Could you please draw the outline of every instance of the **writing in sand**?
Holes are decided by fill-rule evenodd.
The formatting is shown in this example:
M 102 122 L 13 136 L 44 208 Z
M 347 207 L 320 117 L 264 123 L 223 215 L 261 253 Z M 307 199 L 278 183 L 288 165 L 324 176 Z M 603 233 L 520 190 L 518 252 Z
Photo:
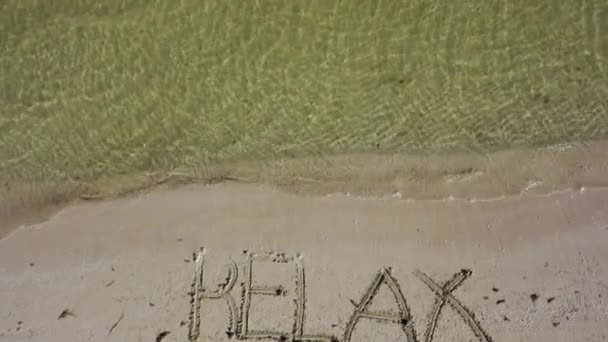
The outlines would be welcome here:
M 202 247 L 193 257 L 195 268 L 195 274 L 190 293 L 191 299 L 191 307 L 189 319 L 189 338 L 191 342 L 200 341 L 205 326 L 201 320 L 201 309 L 204 301 L 222 301 L 226 305 L 228 313 L 225 332 L 227 337 L 243 340 L 271 340 L 301 342 L 349 342 L 357 325 L 363 320 L 380 323 L 396 324 L 403 332 L 409 342 L 431 342 L 442 313 L 447 304 L 461 317 L 463 322 L 473 333 L 479 341 L 486 342 L 492 341 L 491 337 L 482 329 L 473 312 L 464 305 L 453 293 L 472 274 L 472 270 L 464 269 L 456 272 L 451 279 L 442 284 L 436 281 L 420 270 L 413 271 L 414 276 L 427 286 L 436 300 L 429 314 L 424 333 L 417 335 L 410 309 L 397 280 L 391 273 L 391 268 L 387 267 L 381 268 L 369 284 L 360 300 L 353 303 L 354 308 L 343 332 L 340 336 L 305 332 L 305 321 L 306 299 L 305 294 L 306 286 L 304 265 L 302 256 L 290 256 L 283 253 L 253 253 L 245 251 L 244 274 L 239 274 L 239 268 L 233 259 L 228 263 L 226 280 L 213 290 L 204 287 L 205 251 Z M 270 286 L 261 286 L 253 282 L 256 267 L 261 267 L 264 263 L 289 265 L 295 280 L 295 311 L 292 324 L 281 331 L 276 331 L 256 328 L 250 319 L 252 299 L 261 299 L 265 296 L 281 297 L 285 294 L 285 284 L 278 284 Z M 382 287 L 389 290 L 394 298 L 394 309 L 377 311 L 371 309 L 372 302 Z M 234 289 L 240 276 L 241 291 Z M 238 305 L 235 297 L 239 299 Z

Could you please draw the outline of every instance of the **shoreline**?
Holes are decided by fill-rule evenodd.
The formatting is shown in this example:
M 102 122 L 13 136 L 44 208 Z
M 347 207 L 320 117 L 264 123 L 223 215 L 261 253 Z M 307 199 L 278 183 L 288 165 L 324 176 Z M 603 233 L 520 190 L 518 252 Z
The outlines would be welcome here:
M 17 184 L 7 192 L 0 192 L 3 205 L 0 209 L 0 238 L 21 226 L 41 222 L 52 216 L 57 210 L 80 202 L 101 201 L 133 196 L 166 188 L 173 189 L 187 184 L 246 183 L 267 185 L 289 193 L 308 196 L 322 196 L 334 194 L 343 194 L 372 198 L 395 197 L 408 201 L 443 201 L 458 200 L 475 202 L 496 200 L 524 195 L 544 195 L 562 191 L 608 187 L 608 140 L 580 143 L 566 143 L 540 148 L 503 150 L 485 155 L 460 153 L 420 155 L 372 154 L 339 155 L 322 158 L 315 157 L 266 161 L 252 161 L 230 162 L 207 168 L 181 168 L 169 172 L 149 173 L 109 178 L 87 183 L 75 182 L 60 184 L 47 183 L 27 184 L 21 190 Z

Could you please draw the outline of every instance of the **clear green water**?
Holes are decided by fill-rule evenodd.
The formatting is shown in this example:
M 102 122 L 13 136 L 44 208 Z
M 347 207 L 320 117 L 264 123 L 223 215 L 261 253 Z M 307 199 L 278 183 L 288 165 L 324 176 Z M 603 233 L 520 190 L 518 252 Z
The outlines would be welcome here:
M 101 176 L 193 166 L 238 159 L 260 159 L 372 151 L 389 152 L 431 152 L 455 150 L 487 151 L 518 146 L 536 146 L 576 140 L 600 139 L 608 136 L 608 1 L 474 0 L 448 1 L 410 0 L 288 1 L 254 0 L 232 1 L 0 0 L 0 168 L 3 179 L 95 179 Z

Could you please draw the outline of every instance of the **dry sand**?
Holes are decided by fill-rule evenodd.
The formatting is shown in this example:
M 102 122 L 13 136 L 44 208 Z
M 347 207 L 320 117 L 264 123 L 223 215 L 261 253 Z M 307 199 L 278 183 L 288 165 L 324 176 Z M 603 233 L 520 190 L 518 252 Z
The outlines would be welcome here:
M 160 189 L 140 196 L 96 203 L 84 203 L 65 208 L 47 222 L 19 229 L 0 241 L 0 341 L 189 341 L 189 334 L 201 341 L 227 341 L 232 333 L 244 337 L 260 334 L 296 341 L 324 341 L 333 337 L 339 341 L 408 341 L 476 341 L 602 341 L 608 338 L 608 189 L 567 190 L 546 195 L 531 194 L 486 201 L 412 201 L 393 197 L 372 199 L 340 195 L 309 197 L 286 194 L 270 187 L 238 184 L 224 184 L 209 186 L 189 186 L 174 190 Z M 204 271 L 203 286 L 192 286 L 198 267 Z M 232 298 L 234 315 L 230 316 Z

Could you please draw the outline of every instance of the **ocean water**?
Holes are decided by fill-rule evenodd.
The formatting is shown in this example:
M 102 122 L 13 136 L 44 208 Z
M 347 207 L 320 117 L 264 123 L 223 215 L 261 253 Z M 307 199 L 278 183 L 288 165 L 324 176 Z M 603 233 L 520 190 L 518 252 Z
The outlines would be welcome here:
M 23 183 L 76 184 L 97 192 L 98 180 L 140 174 L 169 173 L 179 170 L 206 178 L 210 169 L 218 168 L 229 175 L 243 173 L 255 180 L 289 185 L 308 178 L 344 189 L 358 177 L 354 167 L 337 165 L 343 156 L 366 154 L 438 160 L 445 172 L 436 167 L 390 166 L 391 173 L 411 179 L 449 180 L 452 174 L 478 174 L 492 165 L 493 152 L 546 148 L 564 143 L 583 144 L 608 137 L 608 3 L 604 1 L 495 0 L 481 1 L 327 1 L 177 1 L 4 0 L 0 4 L 0 180 L 11 190 Z M 568 180 L 563 170 L 576 169 L 578 163 L 558 164 L 530 173 L 522 171 L 537 154 L 528 151 L 508 165 L 518 176 L 517 189 L 523 189 L 538 178 Z M 309 168 L 281 160 L 319 158 L 321 164 Z M 487 161 L 484 167 L 453 159 L 463 154 Z M 603 156 L 591 153 L 587 158 L 600 165 Z M 371 178 L 393 179 L 386 172 Z M 425 197 L 425 186 L 414 192 Z M 584 170 L 590 163 L 578 160 Z

